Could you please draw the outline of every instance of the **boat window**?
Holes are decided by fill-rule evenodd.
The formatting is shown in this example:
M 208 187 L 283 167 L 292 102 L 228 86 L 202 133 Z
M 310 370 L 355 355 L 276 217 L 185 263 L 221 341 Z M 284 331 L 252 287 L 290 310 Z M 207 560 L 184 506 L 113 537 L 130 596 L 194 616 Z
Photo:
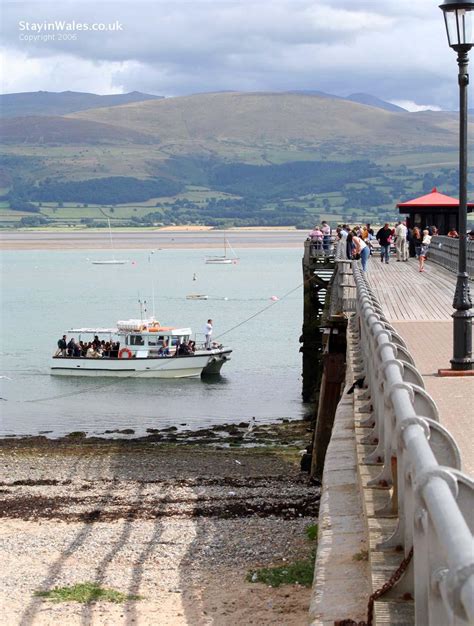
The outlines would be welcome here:
M 142 336 L 140 335 L 131 335 L 130 338 L 130 345 L 139 346 L 143 346 L 144 344 L 144 340 Z
M 155 336 L 157 335 L 151 336 L 152 335 L 148 336 L 148 345 L 150 346 L 154 346 L 158 345 L 158 338 Z

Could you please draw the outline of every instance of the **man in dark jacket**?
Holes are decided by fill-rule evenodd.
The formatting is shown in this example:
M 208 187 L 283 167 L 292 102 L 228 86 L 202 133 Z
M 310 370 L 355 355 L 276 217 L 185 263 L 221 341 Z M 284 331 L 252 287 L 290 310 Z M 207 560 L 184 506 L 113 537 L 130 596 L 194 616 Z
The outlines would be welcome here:
M 392 241 L 392 230 L 387 222 L 383 227 L 377 232 L 376 237 L 381 247 L 381 262 L 389 263 L 390 253 L 390 248 Z
M 55 356 L 66 356 L 67 343 L 66 342 L 66 335 L 63 335 L 61 339 L 59 339 L 57 343 L 58 347 L 58 349 L 55 354 Z

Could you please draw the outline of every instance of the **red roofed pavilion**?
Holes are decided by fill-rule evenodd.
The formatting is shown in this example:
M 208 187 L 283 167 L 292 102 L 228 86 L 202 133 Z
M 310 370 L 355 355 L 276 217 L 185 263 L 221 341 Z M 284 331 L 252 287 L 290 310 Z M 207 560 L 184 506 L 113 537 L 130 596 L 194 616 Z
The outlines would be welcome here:
M 400 214 L 408 214 L 407 221 L 407 227 L 418 226 L 422 228 L 426 226 L 437 226 L 441 235 L 446 235 L 449 230 L 453 227 L 458 231 L 459 227 L 458 215 L 459 209 L 459 200 L 438 192 L 435 187 L 430 193 L 409 201 L 397 204 Z M 467 209 L 469 213 L 473 211 L 474 203 L 468 203 Z

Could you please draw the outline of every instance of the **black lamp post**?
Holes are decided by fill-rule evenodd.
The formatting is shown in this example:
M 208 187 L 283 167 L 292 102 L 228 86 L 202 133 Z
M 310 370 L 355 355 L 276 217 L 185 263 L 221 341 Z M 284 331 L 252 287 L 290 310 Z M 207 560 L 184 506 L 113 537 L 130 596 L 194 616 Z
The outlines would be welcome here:
M 472 347 L 472 304 L 469 287 L 469 278 L 467 272 L 467 112 L 467 87 L 469 83 L 468 66 L 468 52 L 474 44 L 473 22 L 474 8 L 474 0 L 445 0 L 440 6 L 444 15 L 449 45 L 456 51 L 459 70 L 458 81 L 460 92 L 460 136 L 459 159 L 459 252 L 457 280 L 453 303 L 455 311 L 452 316 L 454 321 L 453 328 L 453 357 L 451 361 L 452 370 L 473 370 Z

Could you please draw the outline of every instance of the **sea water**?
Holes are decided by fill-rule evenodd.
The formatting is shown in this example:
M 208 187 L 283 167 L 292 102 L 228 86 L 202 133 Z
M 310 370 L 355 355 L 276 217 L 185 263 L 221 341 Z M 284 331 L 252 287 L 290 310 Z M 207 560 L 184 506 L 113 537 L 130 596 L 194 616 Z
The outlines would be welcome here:
M 1 303 L 0 402 L 0 435 L 31 435 L 47 431 L 48 436 L 55 437 L 74 431 L 85 431 L 91 435 L 114 429 L 133 428 L 136 435 L 144 434 L 147 428 L 179 427 L 194 428 L 249 420 L 253 417 L 263 423 L 283 418 L 294 419 L 302 417 L 300 340 L 303 303 L 301 264 L 302 249 L 293 248 L 251 249 L 238 250 L 240 261 L 231 265 L 209 265 L 204 262 L 205 254 L 216 255 L 216 249 L 120 250 L 114 256 L 130 261 L 125 265 L 93 265 L 92 260 L 108 256 L 102 251 L 6 251 L 1 254 L 2 299 Z M 68 329 L 82 327 L 114 327 L 117 320 L 140 317 L 139 301 L 146 301 L 147 315 L 154 315 L 164 325 L 190 328 L 201 334 L 208 317 L 214 320 L 214 337 L 233 348 L 231 360 L 225 364 L 220 377 L 209 379 L 127 379 L 60 377 L 50 375 L 50 359 L 57 346 L 57 341 Z M 192 293 L 207 294 L 208 300 L 187 300 L 185 296 Z

